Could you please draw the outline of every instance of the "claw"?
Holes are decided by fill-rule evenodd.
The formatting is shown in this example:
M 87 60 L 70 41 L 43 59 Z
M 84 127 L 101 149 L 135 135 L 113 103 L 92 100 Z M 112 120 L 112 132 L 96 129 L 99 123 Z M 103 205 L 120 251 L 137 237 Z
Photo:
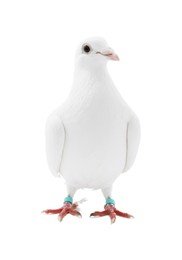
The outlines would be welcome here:
M 111 224 L 115 223 L 116 219 L 117 218 L 111 218 Z
M 97 217 L 101 217 L 95 214 L 96 212 L 93 213 L 91 213 L 90 216 L 92 218 Z
M 63 218 L 59 215 L 58 216 L 58 221 L 62 222 Z
M 82 217 L 81 213 L 77 211 L 77 216 L 78 218 L 82 218 Z

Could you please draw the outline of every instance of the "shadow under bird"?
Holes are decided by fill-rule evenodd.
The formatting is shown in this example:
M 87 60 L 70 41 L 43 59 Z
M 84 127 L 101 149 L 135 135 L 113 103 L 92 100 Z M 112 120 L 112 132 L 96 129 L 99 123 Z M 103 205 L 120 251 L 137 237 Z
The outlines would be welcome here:
M 71 91 L 66 101 L 49 116 L 46 125 L 46 148 L 48 164 L 50 169 L 54 176 L 61 176 L 65 179 L 68 193 L 61 208 L 44 210 L 43 212 L 49 214 L 57 214 L 60 221 L 69 213 L 76 216 L 82 216 L 77 208 L 78 203 L 73 203 L 73 197 L 76 191 L 81 188 L 101 189 L 106 201 L 103 211 L 97 211 L 91 214 L 92 217 L 109 215 L 112 223 L 114 223 L 117 215 L 123 217 L 129 218 L 133 216 L 116 209 L 114 200 L 111 195 L 113 183 L 120 174 L 125 172 L 130 169 L 135 159 L 137 153 L 140 140 L 140 126 L 138 118 L 135 114 L 122 98 L 114 84 L 107 70 L 107 62 L 110 60 L 118 61 L 119 59 L 114 50 L 110 48 L 105 40 L 99 37 L 93 37 L 84 41 L 78 46 L 75 59 L 75 69 L 72 87 Z

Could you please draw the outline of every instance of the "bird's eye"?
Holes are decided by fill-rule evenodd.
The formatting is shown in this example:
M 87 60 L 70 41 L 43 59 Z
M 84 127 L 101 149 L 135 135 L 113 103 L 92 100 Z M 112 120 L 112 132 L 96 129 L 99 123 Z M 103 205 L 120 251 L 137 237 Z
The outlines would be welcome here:
M 90 46 L 86 44 L 86 45 L 83 46 L 83 52 L 88 53 L 91 51 L 91 47 Z

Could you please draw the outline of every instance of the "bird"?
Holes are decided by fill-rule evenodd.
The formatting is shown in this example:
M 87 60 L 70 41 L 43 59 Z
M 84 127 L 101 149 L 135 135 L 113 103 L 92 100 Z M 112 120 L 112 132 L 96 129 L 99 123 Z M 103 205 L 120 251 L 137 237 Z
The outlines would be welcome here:
M 106 201 L 104 207 L 104 211 L 96 211 L 90 214 L 91 217 L 109 216 L 112 224 L 116 221 L 116 216 L 128 218 L 132 218 L 132 215 L 119 211 L 115 206 L 115 202 L 112 196 L 112 188 L 115 181 L 121 174 L 129 170 L 134 162 L 138 151 L 140 140 L 140 123 L 138 118 L 134 112 L 123 99 L 110 76 L 107 67 L 108 61 L 118 61 L 119 57 L 115 52 L 102 37 L 90 37 L 80 43 L 76 49 L 75 62 L 75 67 L 72 86 L 67 98 L 62 104 L 49 115 L 46 124 L 46 150 L 48 165 L 50 170 L 54 176 L 63 176 L 67 189 L 67 195 L 64 200 L 62 208 L 44 210 L 43 213 L 48 214 L 57 214 L 60 221 L 68 214 L 75 216 L 81 217 L 77 202 L 73 203 L 73 199 L 75 192 L 79 189 L 87 188 L 95 190 L 100 189 Z

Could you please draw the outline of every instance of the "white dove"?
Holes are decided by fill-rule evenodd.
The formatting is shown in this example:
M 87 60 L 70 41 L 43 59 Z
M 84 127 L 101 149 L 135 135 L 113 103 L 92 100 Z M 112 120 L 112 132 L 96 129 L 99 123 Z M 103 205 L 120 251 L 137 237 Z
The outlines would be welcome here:
M 127 171 L 132 165 L 134 161 L 138 150 L 140 138 L 140 126 L 138 118 L 122 98 L 116 88 L 107 70 L 107 61 L 112 60 L 119 60 L 118 56 L 114 52 L 103 38 L 97 37 L 93 37 L 82 42 L 77 49 L 74 75 L 72 89 L 66 101 L 48 117 L 46 128 L 46 142 L 47 158 L 49 167 L 54 176 L 58 176 L 62 175 L 66 182 L 67 189 L 68 193 L 61 208 L 44 210 L 43 212 L 49 214 L 58 214 L 58 219 L 61 220 L 69 213 L 77 216 L 81 216 L 80 212 L 76 209 L 78 204 L 73 202 L 73 197 L 76 191 L 81 188 L 101 189 L 106 201 L 103 212 L 96 211 L 89 216 L 102 216 L 109 215 L 113 224 L 116 219 L 116 215 L 128 218 L 133 216 L 119 211 L 115 207 L 115 202 L 111 197 L 112 185 L 118 176 L 122 173 Z

